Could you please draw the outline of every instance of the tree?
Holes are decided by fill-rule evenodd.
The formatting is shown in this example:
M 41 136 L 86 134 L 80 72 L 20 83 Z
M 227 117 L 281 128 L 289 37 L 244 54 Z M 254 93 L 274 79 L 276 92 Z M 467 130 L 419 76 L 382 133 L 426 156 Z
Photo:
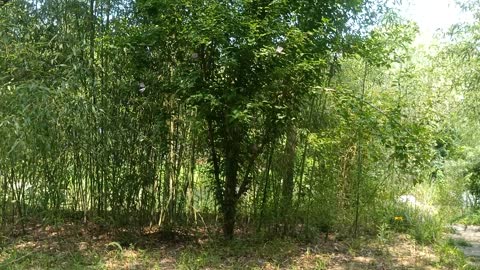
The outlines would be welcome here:
M 171 33 L 166 38 L 182 47 L 182 54 L 173 59 L 175 71 L 182 77 L 177 81 L 181 97 L 198 108 L 199 115 L 205 122 L 209 140 L 210 155 L 213 171 L 216 199 L 223 214 L 225 236 L 230 239 L 233 235 L 237 203 L 249 189 L 256 159 L 264 150 L 266 145 L 276 140 L 297 112 L 304 96 L 328 74 L 329 63 L 341 52 L 347 21 L 362 8 L 361 2 L 339 4 L 334 1 L 315 3 L 292 1 L 205 1 L 201 2 L 179 1 L 143 1 L 140 5 L 140 13 L 150 22 L 164 27 L 163 33 Z M 162 15 L 167 9 L 169 17 Z M 286 194 L 292 188 L 286 187 Z

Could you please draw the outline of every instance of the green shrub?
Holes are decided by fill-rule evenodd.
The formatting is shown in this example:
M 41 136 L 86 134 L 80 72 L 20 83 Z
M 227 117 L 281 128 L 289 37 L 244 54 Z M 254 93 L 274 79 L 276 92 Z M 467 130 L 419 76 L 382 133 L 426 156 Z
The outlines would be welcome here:
M 405 204 L 400 204 L 394 206 L 390 211 L 387 222 L 393 231 L 407 233 L 413 236 L 416 240 L 418 242 L 422 244 L 428 244 L 433 243 L 441 237 L 441 235 L 445 228 L 443 220 L 440 216 L 434 213 L 430 213 L 421 209 L 417 209 Z
M 417 214 L 412 218 L 412 225 L 409 230 L 409 234 L 410 234 L 420 243 L 424 244 L 428 244 L 436 242 L 436 240 L 440 239 L 442 233 L 444 229 L 443 223 L 439 217 Z

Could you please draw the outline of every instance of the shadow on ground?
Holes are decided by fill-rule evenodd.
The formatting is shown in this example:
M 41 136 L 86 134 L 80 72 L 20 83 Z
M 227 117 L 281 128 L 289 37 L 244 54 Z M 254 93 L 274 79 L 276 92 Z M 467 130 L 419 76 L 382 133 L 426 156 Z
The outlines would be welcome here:
M 143 229 L 136 232 L 118 229 L 112 230 L 91 223 L 87 224 L 66 223 L 60 226 L 46 226 L 39 224 L 32 224 L 27 227 L 24 235 L 3 237 L 0 243 L 0 269 L 330 269 L 334 270 L 347 269 L 434 269 L 437 259 L 430 248 L 415 246 L 414 241 L 404 235 L 396 235 L 391 242 L 381 245 L 376 240 L 338 241 L 333 237 L 324 242 L 323 235 L 313 242 L 318 244 L 308 244 L 289 239 L 260 240 L 248 237 L 229 242 L 211 238 L 207 234 L 200 231 L 180 232 L 164 232 L 154 229 Z

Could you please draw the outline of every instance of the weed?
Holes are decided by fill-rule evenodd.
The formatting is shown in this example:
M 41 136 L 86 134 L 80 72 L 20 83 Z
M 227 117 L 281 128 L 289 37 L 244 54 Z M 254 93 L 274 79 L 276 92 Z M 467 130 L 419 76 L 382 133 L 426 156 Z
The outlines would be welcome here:
M 480 209 L 473 209 L 454 221 L 456 223 L 467 225 L 480 225 Z
M 315 269 L 318 270 L 324 270 L 328 269 L 328 265 L 327 262 L 322 259 L 320 259 L 320 258 L 316 260 L 316 262 Z
M 446 267 L 450 269 L 463 269 L 468 270 L 472 269 L 469 265 L 464 255 L 455 245 L 453 239 L 449 239 L 445 241 L 440 241 L 435 245 L 435 249 L 440 259 L 439 266 Z
M 382 223 L 378 228 L 377 238 L 382 245 L 385 245 L 390 242 L 392 235 L 392 233 L 390 227 L 387 223 Z

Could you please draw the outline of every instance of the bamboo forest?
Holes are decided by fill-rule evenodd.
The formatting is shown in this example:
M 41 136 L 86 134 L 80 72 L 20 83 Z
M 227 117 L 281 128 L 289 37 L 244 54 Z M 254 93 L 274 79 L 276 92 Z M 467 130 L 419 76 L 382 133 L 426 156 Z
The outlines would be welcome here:
M 480 92 L 480 24 L 480 1 L 474 0 L 13 0 L 0 0 L 0 269 L 425 269 L 480 269 Z

